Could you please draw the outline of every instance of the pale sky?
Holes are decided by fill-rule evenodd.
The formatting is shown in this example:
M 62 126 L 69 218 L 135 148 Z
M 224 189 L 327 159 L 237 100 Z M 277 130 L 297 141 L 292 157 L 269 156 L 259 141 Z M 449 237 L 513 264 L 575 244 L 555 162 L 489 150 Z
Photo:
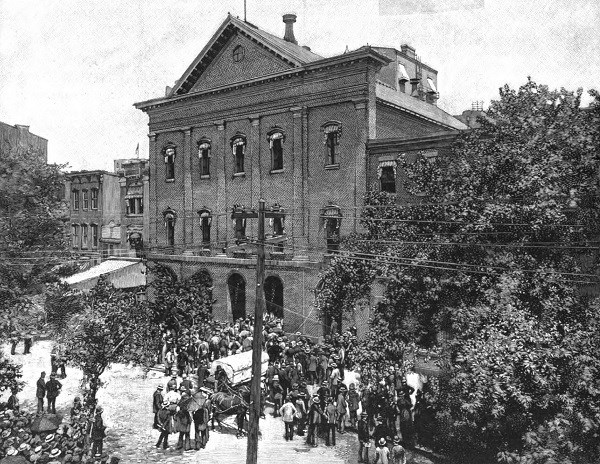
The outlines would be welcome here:
M 70 163 L 72 169 L 112 169 L 113 158 L 133 157 L 139 142 L 141 158 L 148 155 L 147 116 L 131 106 L 136 102 L 163 96 L 165 87 L 178 79 L 226 17 L 228 12 L 243 18 L 243 0 L 0 0 L 0 122 L 29 125 L 31 132 L 49 139 L 49 162 Z M 307 0 L 247 0 L 248 21 L 269 32 L 283 37 L 282 13 L 293 12 L 299 16 L 294 30 L 299 43 L 326 57 L 367 44 L 399 48 L 402 43 L 411 43 L 425 63 L 438 70 L 439 106 L 452 114 L 459 114 L 476 100 L 490 101 L 498 96 L 498 88 L 507 83 L 514 87 L 523 84 L 528 76 L 553 88 L 600 88 L 600 0 L 347 0 L 339 1 Z M 431 7 L 437 11 L 422 13 Z

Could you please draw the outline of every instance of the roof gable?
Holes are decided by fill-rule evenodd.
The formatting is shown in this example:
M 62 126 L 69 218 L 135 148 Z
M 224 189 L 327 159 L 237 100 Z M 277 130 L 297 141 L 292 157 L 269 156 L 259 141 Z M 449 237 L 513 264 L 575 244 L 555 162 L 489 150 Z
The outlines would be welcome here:
M 177 82 L 174 88 L 170 91 L 169 96 L 181 95 L 193 91 L 201 90 L 224 84 L 223 78 L 218 84 L 214 81 L 218 71 L 224 72 L 223 64 L 216 61 L 228 61 L 229 68 L 223 77 L 228 83 L 239 82 L 300 66 L 323 58 L 298 45 L 291 43 L 259 29 L 249 23 L 241 21 L 229 15 L 203 49 Z M 247 46 L 252 45 L 247 51 L 255 58 L 259 56 L 263 66 L 270 56 L 272 65 L 262 69 L 258 63 L 250 63 L 245 59 L 235 64 L 240 66 L 231 66 L 233 59 L 232 54 L 237 42 L 244 42 Z M 200 81 L 205 78 L 208 80 L 204 85 Z

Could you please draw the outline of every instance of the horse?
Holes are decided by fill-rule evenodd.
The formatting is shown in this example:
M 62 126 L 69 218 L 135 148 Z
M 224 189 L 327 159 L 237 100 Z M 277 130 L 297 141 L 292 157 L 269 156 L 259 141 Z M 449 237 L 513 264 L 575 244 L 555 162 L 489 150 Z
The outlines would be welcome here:
M 212 408 L 212 430 L 215 431 L 215 420 L 219 423 L 220 431 L 223 425 L 219 418 L 220 415 L 230 415 L 235 413 L 239 405 L 242 404 L 248 407 L 250 400 L 250 389 L 244 385 L 236 389 L 236 391 L 229 389 L 229 392 L 216 392 L 210 397 Z

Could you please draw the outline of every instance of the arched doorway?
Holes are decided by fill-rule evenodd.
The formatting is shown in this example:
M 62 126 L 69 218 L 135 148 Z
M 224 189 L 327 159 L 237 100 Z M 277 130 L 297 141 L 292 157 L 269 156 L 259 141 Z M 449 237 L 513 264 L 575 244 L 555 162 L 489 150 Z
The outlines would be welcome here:
M 264 289 L 265 293 L 266 307 L 267 312 L 274 315 L 279 318 L 284 318 L 284 313 L 283 284 L 280 278 L 276 276 L 270 276 L 265 279 Z
M 244 279 L 240 274 L 234 273 L 229 277 L 227 282 L 228 286 L 229 304 L 233 319 L 233 320 L 246 317 L 246 283 Z

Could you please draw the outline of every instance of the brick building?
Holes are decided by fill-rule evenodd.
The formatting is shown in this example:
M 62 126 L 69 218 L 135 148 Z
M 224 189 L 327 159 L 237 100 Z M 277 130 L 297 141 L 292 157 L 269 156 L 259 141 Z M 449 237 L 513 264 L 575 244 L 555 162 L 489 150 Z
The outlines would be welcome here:
M 119 177 L 115 174 L 100 170 L 93 171 L 80 171 L 65 174 L 65 196 L 68 195 L 70 216 L 67 227 L 70 232 L 72 249 L 87 251 L 90 256 L 105 256 L 118 253 L 122 247 L 121 240 L 121 209 Z
M 260 198 L 266 199 L 268 207 L 284 213 L 284 219 L 274 219 L 267 224 L 268 242 L 265 290 L 268 311 L 282 313 L 289 331 L 321 332 L 313 302 L 319 272 L 338 245 L 339 237 L 359 230 L 358 218 L 363 196 L 380 166 L 371 164 L 366 148 L 380 139 L 417 138 L 467 127 L 437 107 L 437 71 L 421 62 L 409 45 L 399 49 L 366 46 L 327 59 L 296 43 L 293 29 L 295 15 L 284 15 L 285 34 L 282 39 L 229 15 L 186 71 L 164 97 L 134 104 L 149 115 L 150 142 L 149 229 L 148 255 L 169 265 L 183 278 L 200 271 L 209 273 L 213 280 L 216 318 L 229 318 L 251 313 L 254 304 L 255 266 L 253 239 L 256 235 L 256 220 L 240 218 L 240 212 L 256 207 Z
M 0 156 L 13 150 L 19 151 L 24 150 L 32 150 L 37 152 L 47 164 L 48 140 L 44 138 L 34 134 L 29 131 L 29 126 L 17 124 L 13 126 L 0 121 Z
M 147 206 L 149 193 L 148 160 L 136 158 L 131 159 L 120 159 L 114 160 L 114 172 L 119 176 L 121 216 L 120 220 L 121 228 L 122 248 L 125 253 L 129 248 L 135 251 L 139 257 L 143 250 L 144 242 L 148 240 L 149 233 L 148 210 Z

